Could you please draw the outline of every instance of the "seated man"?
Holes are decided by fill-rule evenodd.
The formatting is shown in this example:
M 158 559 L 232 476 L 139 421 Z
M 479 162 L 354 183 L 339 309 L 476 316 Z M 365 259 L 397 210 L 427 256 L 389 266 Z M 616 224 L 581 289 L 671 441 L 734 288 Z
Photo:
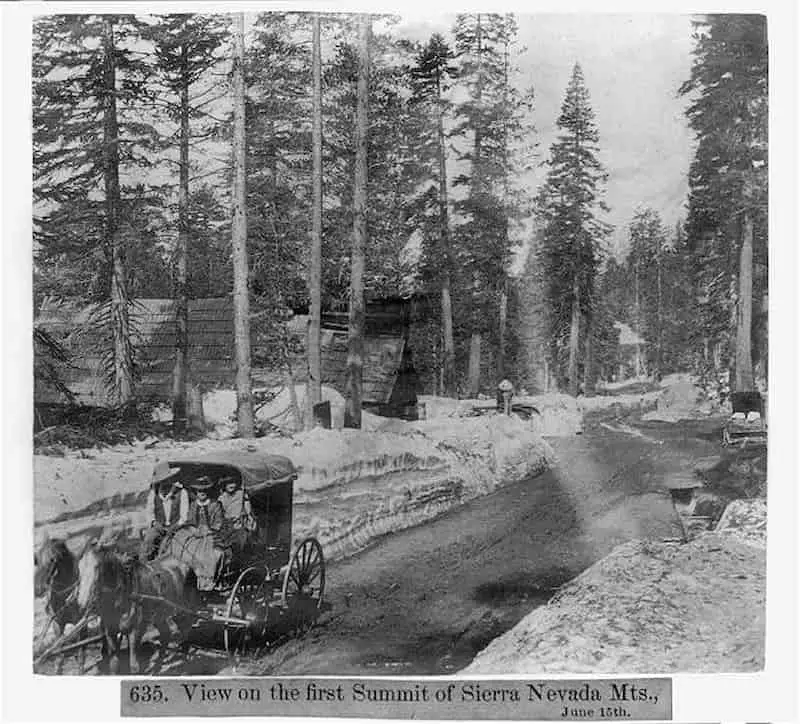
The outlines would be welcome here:
M 151 526 L 146 529 L 142 542 L 141 555 L 142 560 L 151 560 L 156 556 L 163 541 L 172 535 L 176 529 L 186 523 L 189 511 L 189 501 L 187 492 L 175 479 L 180 470 L 171 468 L 165 461 L 156 465 L 152 475 L 146 507 Z
M 233 476 L 224 477 L 219 481 L 224 487 L 218 498 L 223 510 L 224 522 L 224 537 L 226 544 L 232 548 L 235 553 L 244 549 L 251 534 L 256 528 L 256 522 L 253 516 L 249 498 L 237 479 Z

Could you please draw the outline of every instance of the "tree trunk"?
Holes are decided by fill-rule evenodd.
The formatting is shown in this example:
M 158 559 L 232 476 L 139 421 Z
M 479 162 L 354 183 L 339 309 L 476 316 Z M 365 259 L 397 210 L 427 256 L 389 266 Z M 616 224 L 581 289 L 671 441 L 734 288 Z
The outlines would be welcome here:
M 234 157 L 233 190 L 232 248 L 234 283 L 233 287 L 237 404 L 237 428 L 240 437 L 249 438 L 254 436 L 254 423 L 251 390 L 251 366 L 247 240 L 245 163 L 245 122 L 244 55 L 244 14 L 239 12 L 235 25 L 235 53 L 233 69 L 234 112 L 233 131 L 233 153 Z
M 313 36 L 312 65 L 313 84 L 312 97 L 312 176 L 313 194 L 311 252 L 309 268 L 309 317 L 307 343 L 307 382 L 305 427 L 310 430 L 314 425 L 313 407 L 321 401 L 321 345 L 322 221 L 322 106 L 321 73 L 321 22 L 319 13 L 313 13 L 312 18 L 312 32 Z
M 478 396 L 480 389 L 480 374 L 481 352 L 481 336 L 480 332 L 474 331 L 471 335 L 468 374 L 468 396 L 474 398 Z
M 754 389 L 754 380 L 752 362 L 751 328 L 752 324 L 752 288 L 753 244 L 753 224 L 749 214 L 745 213 L 743 222 L 742 239 L 739 263 L 739 286 L 736 340 L 735 373 L 735 391 L 748 391 Z
M 175 251 L 175 269 L 174 292 L 176 303 L 176 337 L 172 395 L 173 429 L 175 433 L 185 432 L 187 424 L 187 381 L 188 359 L 188 313 L 187 268 L 189 207 L 189 85 L 187 48 L 184 44 L 181 49 L 181 73 L 182 83 L 180 95 L 179 181 L 178 198 L 178 233 Z
M 664 325 L 663 318 L 662 264 L 662 253 L 661 242 L 659 238 L 656 256 L 657 284 L 657 329 L 656 352 L 653 374 L 656 381 L 660 381 L 662 374 L 663 344 L 663 329 Z
M 355 140 L 354 203 L 354 223 L 352 243 L 349 310 L 345 426 L 361 428 L 363 356 L 365 309 L 363 278 L 365 263 L 368 164 L 367 153 L 369 66 L 370 17 L 363 13 L 359 18 L 359 49 Z
M 579 332 L 580 323 L 579 284 L 577 273 L 576 272 L 573 282 L 572 316 L 571 320 L 569 344 L 568 377 L 568 393 L 573 396 L 577 396 L 579 384 L 578 379 Z
M 591 317 L 587 316 L 586 323 L 584 346 L 584 366 L 583 387 L 585 396 L 592 396 L 595 391 L 595 382 L 592 337 L 592 324 Z
M 289 396 L 289 413 L 291 422 L 292 432 L 296 432 L 303 428 L 303 417 L 300 411 L 291 359 L 287 357 L 285 368 L 285 382 Z M 313 426 L 313 418 L 312 420 L 312 428 Z
M 497 374 L 498 382 L 505 378 L 505 355 L 506 339 L 507 317 L 507 280 L 504 280 L 500 294 L 499 309 L 499 334 L 497 356 Z
M 104 34 L 103 38 L 104 64 L 103 80 L 104 88 L 104 134 L 103 153 L 105 204 L 105 243 L 111 258 L 111 274 L 110 299 L 114 368 L 113 380 L 115 404 L 127 405 L 133 399 L 133 365 L 129 318 L 126 259 L 124 245 L 119 233 L 120 194 L 119 177 L 119 138 L 116 98 L 116 70 L 113 20 L 107 15 L 103 21 Z
M 479 269 L 473 268 L 472 273 L 473 277 L 472 296 L 471 324 L 472 328 L 468 366 L 468 393 L 470 397 L 477 397 L 480 391 L 481 355 L 481 330 L 483 321 L 481 308 Z M 481 128 L 479 124 L 475 129 L 473 148 L 472 171 L 472 185 L 471 192 L 474 199 L 478 199 L 484 190 L 485 185 L 483 176 L 484 172 L 482 160 L 482 149 L 483 137 Z M 477 14 L 476 29 L 476 61 L 478 65 L 475 96 L 475 102 L 478 107 L 482 108 L 483 90 L 483 39 L 481 14 Z
M 450 291 L 452 262 L 449 233 L 446 161 L 446 152 L 440 80 L 437 76 L 438 120 L 439 199 L 439 230 L 443 263 L 441 287 L 442 326 L 443 344 L 443 395 L 453 397 L 457 396 L 452 302 Z

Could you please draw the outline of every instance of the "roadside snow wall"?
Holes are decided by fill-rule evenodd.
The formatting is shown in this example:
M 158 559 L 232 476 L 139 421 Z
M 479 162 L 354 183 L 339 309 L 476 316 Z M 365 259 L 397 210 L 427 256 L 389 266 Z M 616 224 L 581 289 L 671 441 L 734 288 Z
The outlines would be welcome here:
M 707 533 L 687 543 L 635 540 L 621 545 L 567 584 L 544 606 L 537 608 L 507 633 L 491 642 L 461 674 L 603 674 L 621 671 L 648 673 L 738 672 L 763 670 L 765 645 L 766 561 L 766 502 L 763 498 L 731 501 L 713 533 Z
M 77 451 L 62 457 L 34 456 L 34 471 L 36 534 L 70 539 L 77 548 L 86 537 L 97 536 L 104 530 L 135 538 L 146 524 L 144 507 L 147 483 L 153 466 L 157 461 L 200 455 L 217 450 L 260 450 L 289 457 L 300 471 L 295 485 L 293 538 L 297 541 L 308 535 L 317 536 L 330 560 L 351 555 L 386 533 L 410 527 L 430 519 L 466 501 L 543 471 L 552 461 L 553 453 L 528 422 L 500 415 L 475 418 L 449 419 L 405 423 L 393 420 L 375 431 L 317 429 L 288 438 L 270 437 L 253 440 L 205 440 L 193 443 L 146 441 L 134 446 L 121 446 L 97 452 Z

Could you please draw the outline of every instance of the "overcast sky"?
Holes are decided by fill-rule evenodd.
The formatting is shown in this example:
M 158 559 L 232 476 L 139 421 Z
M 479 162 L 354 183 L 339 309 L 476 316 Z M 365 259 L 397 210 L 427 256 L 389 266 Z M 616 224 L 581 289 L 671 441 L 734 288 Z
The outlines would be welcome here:
M 676 95 L 680 84 L 687 79 L 691 65 L 692 35 L 690 16 L 670 14 L 604 15 L 578 14 L 517 14 L 520 44 L 526 48 L 519 61 L 525 83 L 534 87 L 536 95 L 535 123 L 538 129 L 541 156 L 544 161 L 557 132 L 555 124 L 574 63 L 582 64 L 600 135 L 603 161 L 609 173 L 606 200 L 612 210 L 606 219 L 615 226 L 611 245 L 624 249 L 629 221 L 637 205 L 648 205 L 658 210 L 669 226 L 685 214 L 688 169 L 692 153 L 692 136 L 682 112 L 687 102 Z M 449 38 L 454 16 L 426 16 L 406 17 L 396 32 L 422 40 L 439 31 Z M 536 188 L 545 172 L 542 168 L 531 182 Z

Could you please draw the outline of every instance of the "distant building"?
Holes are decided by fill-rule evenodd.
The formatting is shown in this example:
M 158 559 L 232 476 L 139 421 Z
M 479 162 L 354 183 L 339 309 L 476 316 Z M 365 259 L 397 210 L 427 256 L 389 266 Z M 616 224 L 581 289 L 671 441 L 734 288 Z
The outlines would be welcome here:
M 385 415 L 413 416 L 417 400 L 416 376 L 408 340 L 408 317 L 404 300 L 377 300 L 367 303 L 363 376 L 363 401 L 365 406 Z M 71 353 L 70 364 L 59 367 L 60 376 L 79 404 L 102 407 L 111 404 L 104 385 L 103 356 L 108 347 L 93 320 L 98 310 L 97 306 L 82 307 L 45 300 L 35 323 L 45 329 Z M 135 394 L 140 400 L 165 401 L 170 400 L 176 341 L 176 301 L 167 299 L 136 299 L 132 304 L 130 318 L 138 375 Z M 189 300 L 188 313 L 189 381 L 203 390 L 235 387 L 235 362 L 232 300 L 227 298 Z M 347 374 L 347 314 L 340 312 L 323 313 L 321 336 L 323 383 L 344 394 Z M 269 367 L 262 360 L 269 359 L 270 351 L 255 333 L 251 342 L 253 387 L 272 387 L 286 383 L 286 370 Z M 308 317 L 296 314 L 286 325 L 292 341 L 290 359 L 294 383 L 303 383 L 306 377 L 305 346 Z M 35 400 L 36 404 L 58 404 L 66 401 L 59 391 L 40 380 L 35 380 Z

